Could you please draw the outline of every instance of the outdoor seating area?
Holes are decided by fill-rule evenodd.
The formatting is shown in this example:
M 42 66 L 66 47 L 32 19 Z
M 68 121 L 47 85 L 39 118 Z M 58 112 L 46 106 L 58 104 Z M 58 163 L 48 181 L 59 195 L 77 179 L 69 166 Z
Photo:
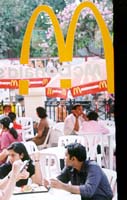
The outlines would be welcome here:
M 48 127 L 44 142 L 41 144 L 36 144 L 33 139 L 37 137 L 38 133 L 35 125 L 40 123 L 32 119 L 32 117 L 16 117 L 16 123 L 21 125 L 22 129 L 17 131 L 22 134 L 22 142 L 25 146 L 28 153 L 30 157 L 34 162 L 37 168 L 39 175 L 41 179 L 41 185 L 45 188 L 43 188 L 38 184 L 36 184 L 36 189 L 31 189 L 31 187 L 35 187 L 32 179 L 30 177 L 27 185 L 29 188 L 27 192 L 17 192 L 16 194 L 12 195 L 11 200 L 15 200 L 18 194 L 19 200 L 21 196 L 27 199 L 28 193 L 31 198 L 35 195 L 35 199 L 40 198 L 44 198 L 48 200 L 51 195 L 55 196 L 52 198 L 57 199 L 59 194 L 63 195 L 63 199 L 81 200 L 81 196 L 77 194 L 73 194 L 69 192 L 62 190 L 51 188 L 48 192 L 43 183 L 44 179 L 49 180 L 58 176 L 62 171 L 65 166 L 66 148 L 69 144 L 80 144 L 85 147 L 87 157 L 85 158 L 89 161 L 94 160 L 98 165 L 103 170 L 106 175 L 110 185 L 113 192 L 113 200 L 117 200 L 117 177 L 115 157 L 116 142 L 115 139 L 115 122 L 112 120 L 98 120 L 98 124 L 106 128 L 103 130 L 108 130 L 108 132 L 104 134 L 103 132 L 91 131 L 89 132 L 82 129 L 78 131 L 74 131 L 68 135 L 65 134 L 65 128 L 66 118 L 73 115 L 74 111 L 67 115 L 64 121 L 60 122 L 55 121 L 52 119 L 48 118 L 48 115 L 45 115 L 46 110 L 42 107 L 37 107 L 36 110 L 44 111 L 44 114 L 48 120 Z M 86 117 L 89 113 L 93 113 L 93 111 L 89 111 L 88 114 L 82 114 L 85 115 L 85 121 L 89 121 Z M 68 122 L 66 126 L 69 131 L 70 123 Z M 73 104 L 76 105 L 82 108 L 82 104 Z M 94 114 L 98 114 L 95 111 Z
M 49 130 L 44 144 L 42 145 L 37 146 L 34 142 L 30 141 L 25 141 L 24 143 L 27 149 L 31 156 L 32 158 L 33 154 L 35 154 L 39 152 L 41 156 L 40 157 L 39 162 L 41 170 L 42 176 L 49 179 L 58 175 L 64 166 L 65 148 L 65 146 L 71 143 L 80 143 L 84 146 L 86 147 L 87 155 L 87 159 L 91 159 L 95 160 L 104 171 L 105 172 L 112 187 L 114 192 L 114 196 L 113 200 L 117 200 L 117 188 L 116 190 L 117 184 L 117 175 L 115 167 L 114 153 L 115 147 L 113 144 L 115 144 L 115 124 L 109 125 L 109 123 L 105 124 L 109 127 L 110 132 L 106 135 L 101 134 L 97 135 L 96 133 L 88 133 L 84 135 L 80 132 L 79 135 L 64 135 L 63 128 L 63 123 L 58 122 L 54 122 L 54 125 Z M 108 148 L 108 152 L 105 151 L 106 148 Z M 76 196 L 80 199 L 78 195 Z M 104 123 L 106 123 L 105 120 Z M 15 199 L 14 196 L 13 199 Z

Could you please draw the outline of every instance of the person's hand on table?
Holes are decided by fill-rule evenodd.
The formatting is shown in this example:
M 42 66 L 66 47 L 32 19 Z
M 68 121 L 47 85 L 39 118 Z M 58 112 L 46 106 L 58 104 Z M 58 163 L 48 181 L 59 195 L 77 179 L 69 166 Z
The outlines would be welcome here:
M 43 184 L 46 188 L 50 188 L 50 181 L 46 179 L 43 179 L 43 181 L 42 186 Z
M 57 179 L 50 179 L 50 187 L 59 189 L 63 189 L 64 187 L 64 183 Z

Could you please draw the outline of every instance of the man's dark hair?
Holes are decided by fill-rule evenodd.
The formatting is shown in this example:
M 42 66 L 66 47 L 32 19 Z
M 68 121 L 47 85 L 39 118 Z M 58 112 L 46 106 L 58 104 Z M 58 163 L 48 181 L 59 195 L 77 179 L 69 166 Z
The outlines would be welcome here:
M 72 110 L 75 110 L 79 107 L 83 105 L 80 104 L 75 104 L 72 106 Z
M 68 145 L 66 145 L 65 149 L 66 147 L 69 155 L 70 155 L 70 160 L 73 156 L 76 157 L 81 163 L 81 161 L 85 161 L 87 156 L 86 151 L 86 150 L 85 146 L 84 146 L 79 143 L 72 143 Z

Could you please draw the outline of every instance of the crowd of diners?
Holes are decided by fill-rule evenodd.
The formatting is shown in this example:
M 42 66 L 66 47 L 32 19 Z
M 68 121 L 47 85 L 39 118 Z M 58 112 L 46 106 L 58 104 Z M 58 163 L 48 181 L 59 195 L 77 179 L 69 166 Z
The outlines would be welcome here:
M 13 192 L 15 186 L 22 187 L 27 184 L 30 177 L 32 182 L 40 185 L 44 184 L 46 188 L 47 187 L 62 189 L 70 192 L 74 194 L 80 194 L 82 199 L 83 200 L 89 199 L 90 200 L 111 200 L 113 197 L 113 192 L 109 183 L 107 177 L 100 166 L 93 160 L 87 160 L 87 154 L 85 146 L 78 143 L 71 143 L 66 146 L 65 159 L 64 158 L 65 165 L 61 172 L 55 179 L 47 180 L 43 178 L 43 174 L 40 169 L 39 156 L 39 152 L 35 157 L 31 157 L 28 152 L 23 142 L 22 135 L 22 126 L 16 122 L 16 114 L 12 112 L 9 112 L 8 115 L 4 116 L 0 120 L 1 127 L 0 140 L 0 200 L 8 200 Z M 91 111 L 86 114 L 83 111 L 83 107 L 79 104 L 75 104 L 72 108 L 71 114 L 66 117 L 64 121 L 64 135 L 78 135 L 79 132 L 85 133 L 90 132 L 94 132 L 100 134 L 105 134 L 109 133 L 109 129 L 98 121 L 98 115 L 95 111 Z M 38 106 L 36 110 L 37 115 L 40 121 L 34 125 L 35 132 L 35 136 L 31 139 L 37 146 L 43 144 L 49 130 L 49 123 L 47 114 L 45 108 Z M 20 166 L 22 166 L 25 160 L 29 160 L 27 167 L 22 171 L 20 171 Z

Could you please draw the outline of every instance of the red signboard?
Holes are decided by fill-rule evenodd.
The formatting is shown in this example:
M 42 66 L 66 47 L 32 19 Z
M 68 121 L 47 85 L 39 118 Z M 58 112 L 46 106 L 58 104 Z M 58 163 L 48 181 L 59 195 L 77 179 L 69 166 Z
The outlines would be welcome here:
M 82 96 L 88 94 L 92 94 L 104 91 L 107 91 L 107 80 L 102 80 L 100 81 L 94 82 L 82 85 L 80 85 L 73 87 L 69 90 L 71 90 L 71 93 L 73 97 Z
M 48 87 L 47 89 L 46 87 L 46 96 L 50 98 L 60 97 L 61 98 L 66 99 L 67 97 L 68 90 L 67 89 L 63 89 L 59 88 Z
M 19 80 L 28 80 L 29 82 L 29 88 L 43 87 L 47 85 L 49 82 L 51 78 L 32 78 L 28 79 L 1 79 L 0 82 L 0 88 L 5 88 L 14 89 L 18 89 L 19 87 Z

